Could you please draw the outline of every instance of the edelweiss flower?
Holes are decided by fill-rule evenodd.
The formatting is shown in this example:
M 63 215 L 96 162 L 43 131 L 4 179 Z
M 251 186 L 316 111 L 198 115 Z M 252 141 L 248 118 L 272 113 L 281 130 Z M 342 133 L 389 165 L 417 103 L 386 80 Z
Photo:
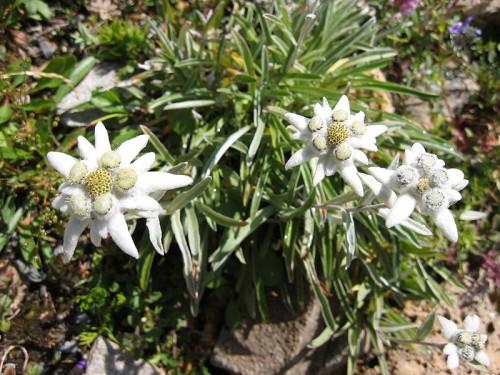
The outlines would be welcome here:
M 411 150 L 405 150 L 405 159 L 403 165 L 394 170 L 376 167 L 369 168 L 369 172 L 382 184 L 385 197 L 375 191 L 373 192 L 391 208 L 386 220 L 387 228 L 400 224 L 411 215 L 415 208 L 424 214 L 431 216 L 437 226 L 450 241 L 456 242 L 458 238 L 457 228 L 453 216 L 448 207 L 462 198 L 459 191 L 466 187 L 468 183 L 464 178 L 463 172 L 457 169 L 444 169 L 444 161 L 439 159 L 433 154 L 426 152 L 422 145 L 417 143 L 412 146 Z M 387 198 L 387 191 L 395 191 L 400 194 L 395 200 L 393 195 L 389 194 L 391 199 Z
M 437 316 L 441 326 L 442 333 L 448 341 L 443 350 L 444 354 L 448 356 L 447 361 L 447 368 L 454 369 L 458 367 L 460 360 L 467 362 L 475 361 L 482 365 L 488 367 L 490 363 L 488 356 L 484 350 L 485 344 L 487 340 L 487 335 L 479 333 L 480 319 L 477 315 L 468 315 L 464 321 L 464 330 L 458 329 L 457 325 L 452 321 L 441 316 Z
M 359 196 L 363 196 L 363 187 L 355 163 L 362 164 L 368 164 L 368 159 L 365 153 L 359 150 L 377 151 L 376 137 L 386 131 L 387 127 L 383 125 L 366 126 L 364 122 L 365 113 L 361 112 L 354 115 L 350 114 L 350 108 L 347 96 L 343 95 L 332 110 L 325 97 L 322 106 L 318 102 L 314 108 L 314 115 L 311 119 L 289 112 L 285 116 L 292 126 L 288 127 L 294 132 L 294 138 L 306 142 L 305 147 L 294 153 L 286 163 L 285 168 L 288 169 L 299 165 L 312 159 L 317 160 L 313 180 L 315 186 L 326 176 L 331 176 L 338 172 L 346 182 Z
M 387 206 L 391 207 L 397 199 L 396 194 L 391 190 L 385 187 L 378 181 L 372 176 L 363 173 L 359 173 L 359 175 L 364 184 L 368 186 L 371 191 L 381 200 L 387 204 Z M 407 218 L 401 222 L 401 226 L 405 227 L 421 235 L 428 236 L 432 235 L 432 232 L 424 225 L 420 223 L 409 218 Z M 386 219 L 389 216 L 390 210 L 389 208 L 379 208 L 376 213 Z
M 155 162 L 155 155 L 152 151 L 134 159 L 146 145 L 149 139 L 148 135 L 141 135 L 124 142 L 115 150 L 111 149 L 108 134 L 103 124 L 99 122 L 95 127 L 95 147 L 85 137 L 78 137 L 78 149 L 81 160 L 60 152 L 49 152 L 47 156 L 50 165 L 65 177 L 66 181 L 58 188 L 60 193 L 52 203 L 53 207 L 71 216 L 65 230 L 63 246 L 64 259 L 67 263 L 72 257 L 80 235 L 86 227 L 90 225 L 90 239 L 95 246 L 100 246 L 102 239 L 110 236 L 119 248 L 134 258 L 138 258 L 138 251 L 129 232 L 125 215 L 146 218 L 152 244 L 159 253 L 163 254 L 161 230 L 158 216 L 164 211 L 153 195 L 161 195 L 167 190 L 183 187 L 192 183 L 191 177 L 161 172 L 148 172 Z

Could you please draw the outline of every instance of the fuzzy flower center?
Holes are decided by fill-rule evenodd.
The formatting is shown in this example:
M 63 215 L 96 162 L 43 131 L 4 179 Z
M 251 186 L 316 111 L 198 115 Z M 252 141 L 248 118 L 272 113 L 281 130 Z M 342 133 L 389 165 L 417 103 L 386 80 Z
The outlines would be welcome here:
M 137 173 L 131 168 L 124 168 L 119 170 L 117 175 L 115 181 L 118 187 L 125 190 L 128 190 L 135 186 L 135 185 L 137 181 Z
M 308 127 L 311 132 L 315 132 L 321 130 L 323 126 L 323 120 L 321 116 L 314 116 L 313 118 L 309 120 L 308 125 Z
M 328 144 L 334 146 L 340 145 L 350 138 L 351 134 L 350 130 L 342 123 L 337 122 L 333 122 L 328 128 L 327 132 L 327 136 Z
M 118 152 L 114 151 L 106 151 L 101 157 L 100 161 L 103 168 L 115 168 L 119 166 L 121 161 L 121 158 Z
M 401 188 L 403 188 L 407 187 L 413 183 L 414 183 L 417 177 L 415 170 L 411 167 L 403 165 L 403 166 L 399 167 L 396 172 L 396 178 L 398 183 Z
M 343 143 L 336 147 L 335 151 L 335 155 L 338 160 L 343 161 L 348 160 L 351 156 L 353 151 L 352 147 L 345 143 Z
M 86 166 L 83 162 L 79 161 L 81 162 L 76 162 L 71 169 L 68 176 L 68 180 L 70 183 L 77 184 L 81 182 L 84 179 L 88 172 L 88 170 Z
M 103 168 L 99 168 L 91 172 L 83 179 L 83 183 L 88 192 L 94 199 L 102 195 L 111 191 L 113 180 L 112 176 L 110 172 Z
M 473 347 L 469 345 L 466 345 L 459 350 L 459 355 L 461 359 L 467 362 L 469 362 L 473 360 L 475 355 L 475 352 Z
M 461 347 L 466 346 L 471 346 L 475 350 L 480 350 L 484 349 L 485 339 L 479 332 L 475 331 L 472 332 L 468 331 L 462 331 L 457 334 L 455 338 L 455 342 L 457 346 Z
M 428 177 L 421 177 L 417 184 L 417 191 L 422 194 L 430 188 L 430 181 Z
M 352 124 L 351 129 L 353 133 L 354 134 L 358 136 L 365 134 L 366 130 L 366 125 L 361 121 L 356 121 Z
M 430 182 L 433 187 L 438 187 L 442 186 L 448 182 L 449 181 L 449 177 L 447 173 L 444 169 L 440 169 L 433 171 L 430 175 Z
M 436 164 L 437 160 L 437 156 L 433 154 L 427 153 L 423 153 L 418 157 L 417 162 L 417 166 L 423 169 L 429 169 L 433 167 Z
M 431 189 L 426 192 L 425 193 L 422 198 L 425 205 L 429 210 L 437 210 L 444 206 L 446 202 L 446 198 L 444 194 L 441 190 L 437 189 Z
M 112 203 L 112 198 L 110 193 L 105 193 L 101 195 L 100 195 L 94 200 L 93 204 L 93 208 L 96 213 L 102 215 L 106 215 L 109 211 L 111 209 Z
M 71 212 L 76 215 L 81 216 L 85 216 L 90 211 L 89 202 L 84 195 L 80 193 L 76 193 L 76 194 L 71 195 L 68 202 Z

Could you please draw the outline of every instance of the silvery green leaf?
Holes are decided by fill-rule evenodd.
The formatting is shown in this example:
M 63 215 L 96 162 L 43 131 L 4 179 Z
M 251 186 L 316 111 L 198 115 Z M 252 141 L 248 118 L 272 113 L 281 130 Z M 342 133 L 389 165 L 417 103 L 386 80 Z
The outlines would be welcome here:
M 178 210 L 182 208 L 188 204 L 194 199 L 203 193 L 208 186 L 212 179 L 211 177 L 206 177 L 196 184 L 190 189 L 178 195 L 170 202 L 165 205 L 164 206 L 167 216 Z
M 459 216 L 460 220 L 469 221 L 480 220 L 486 218 L 488 214 L 483 212 L 471 210 L 467 210 L 469 211 L 465 211 Z
M 191 206 L 185 209 L 186 219 L 185 218 L 187 232 L 189 247 L 193 256 L 195 256 L 200 253 L 201 246 L 200 242 L 199 227 L 198 220 L 194 208 Z
M 356 235 L 354 222 L 351 213 L 344 211 L 343 210 L 342 215 L 343 224 L 346 232 L 346 245 L 347 243 L 346 249 L 347 256 L 346 263 L 347 261 L 346 268 L 350 267 L 350 264 L 355 257 L 356 251 Z
M 202 177 L 206 177 L 209 176 L 212 170 L 217 164 L 224 154 L 232 145 L 235 142 L 251 128 L 249 126 L 245 126 L 234 133 L 228 137 L 226 141 L 217 149 L 213 153 L 206 164 Z
M 183 261 L 183 273 L 189 293 L 190 292 L 191 297 L 195 295 L 195 284 L 192 273 L 192 264 L 191 253 L 185 237 L 180 215 L 180 210 L 176 210 L 171 216 L 171 225 L 174 236 L 181 252 L 182 257 Z
M 173 110 L 189 108 L 189 109 L 198 107 L 209 106 L 215 104 L 215 100 L 188 100 L 190 101 L 178 102 L 169 104 L 162 109 L 165 110 Z

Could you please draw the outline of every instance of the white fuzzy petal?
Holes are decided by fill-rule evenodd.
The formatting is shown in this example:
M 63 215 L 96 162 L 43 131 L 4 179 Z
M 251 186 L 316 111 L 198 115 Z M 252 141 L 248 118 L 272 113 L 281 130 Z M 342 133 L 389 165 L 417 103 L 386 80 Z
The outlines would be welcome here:
M 353 150 L 352 159 L 353 157 L 354 161 L 358 162 L 359 164 L 366 165 L 369 163 L 368 156 L 367 158 L 366 154 L 359 150 L 355 150 L 357 149 Z
M 376 145 L 373 141 L 372 138 L 365 137 L 363 136 L 359 137 L 353 136 L 355 137 L 351 137 L 348 141 L 351 146 L 355 148 L 366 149 L 364 150 L 376 152 L 378 149 Z
M 447 359 L 447 368 L 451 370 L 455 369 L 459 367 L 459 357 L 457 353 L 455 353 L 450 355 L 449 355 Z
M 480 327 L 480 319 L 477 315 L 473 314 L 469 315 L 468 314 L 464 321 L 464 327 L 466 331 L 478 331 Z
M 421 154 L 425 153 L 425 149 L 424 148 L 421 144 L 417 143 L 416 143 L 410 148 L 412 149 L 407 149 L 405 152 L 405 160 L 404 164 L 411 165 L 413 165 Z
M 442 316 L 438 315 L 437 317 L 439 322 L 441 326 L 441 330 L 443 335 L 446 339 L 449 339 L 456 335 L 459 331 L 457 325 L 452 321 Z
M 459 183 L 454 186 L 454 189 L 458 191 L 460 191 L 464 189 L 464 188 L 468 186 L 469 182 L 469 181 L 464 179 Z
M 100 229 L 100 227 L 104 224 L 99 220 L 93 220 L 90 224 L 90 236 L 91 242 L 95 245 L 93 246 L 100 247 L 101 245 L 101 239 L 102 239 L 99 233 Z
M 346 95 L 342 95 L 341 97 L 335 106 L 333 110 L 334 111 L 340 110 L 345 111 L 349 116 L 350 114 L 350 109 L 348 97 Z
M 338 171 L 344 180 L 353 190 L 360 197 L 364 195 L 363 185 L 357 171 L 356 167 L 354 165 L 350 165 L 343 167 Z
M 452 204 L 462 199 L 462 198 L 461 194 L 457 191 L 453 189 L 442 189 L 450 202 L 450 204 Z
M 149 237 L 152 244 L 155 249 L 160 255 L 164 255 L 165 251 L 163 245 L 162 236 L 162 232 L 158 216 L 154 216 L 146 219 L 146 225 L 148 229 L 149 233 Z
M 83 231 L 88 225 L 88 220 L 81 220 L 75 217 L 71 217 L 65 229 L 64 235 L 63 246 L 63 260 L 66 264 L 71 260 L 77 245 L 79 238 Z
M 47 157 L 48 161 L 52 168 L 53 168 L 58 172 L 65 177 L 68 177 L 70 171 L 73 166 L 77 161 L 74 157 L 60 152 L 48 152 Z
M 376 138 L 377 137 L 383 133 L 388 130 L 387 126 L 383 125 L 369 125 L 371 126 L 367 126 L 365 134 L 365 136 Z
M 191 177 L 183 175 L 180 175 L 163 172 L 145 172 L 140 178 L 138 182 L 141 190 L 145 193 L 149 193 L 157 191 L 177 189 L 192 184 L 193 181 Z
M 358 112 L 357 114 L 353 115 L 350 116 L 347 121 L 347 126 L 351 126 L 354 122 L 359 122 L 364 123 L 365 115 L 365 113 L 363 112 Z
M 337 161 L 334 155 L 331 154 L 327 156 L 326 168 L 325 172 L 326 176 L 330 176 L 334 175 L 337 171 Z
M 141 135 L 136 137 L 135 137 L 124 142 L 118 147 L 117 151 L 121 158 L 121 166 L 128 166 L 136 157 L 139 153 L 147 144 L 149 139 L 149 135 Z
M 446 172 L 449 178 L 449 183 L 451 187 L 453 187 L 457 184 L 461 182 L 464 178 L 464 174 L 461 170 L 454 168 L 449 168 L 451 169 L 446 169 Z
M 98 122 L 100 123 L 97 123 L 94 130 L 95 132 L 95 147 L 97 154 L 98 158 L 100 158 L 103 154 L 104 153 L 111 150 L 111 148 L 108 133 L 105 127 L 102 122 Z
M 423 224 L 420 223 L 410 218 L 408 218 L 400 224 L 402 225 L 400 226 L 406 227 L 406 228 L 411 230 L 416 233 L 425 236 L 431 236 L 433 235 L 432 231 Z
M 447 343 L 443 349 L 443 353 L 446 355 L 450 355 L 459 353 L 458 352 L 458 348 L 455 344 L 451 343 Z
M 139 195 L 141 196 L 137 196 L 121 199 L 120 204 L 121 208 L 128 210 L 135 210 L 154 211 L 158 211 L 156 212 L 162 211 L 161 205 L 154 199 L 148 196 L 144 195 Z
M 433 215 L 434 221 L 436 225 L 442 232 L 445 237 L 452 242 L 456 242 L 458 239 L 458 232 L 456 224 L 453 216 L 450 210 L 446 209 L 442 209 Z
M 313 184 L 316 185 L 320 183 L 325 177 L 326 171 L 326 167 L 327 159 L 325 158 L 321 158 L 318 162 L 316 167 L 315 170 L 313 178 Z
M 131 166 L 136 172 L 140 173 L 148 171 L 151 169 L 155 161 L 155 157 L 156 157 L 154 152 L 150 152 L 141 156 L 134 161 L 131 165 Z
M 409 217 L 414 210 L 416 205 L 416 201 L 414 197 L 408 194 L 401 194 L 397 199 L 394 204 L 386 220 L 386 224 L 389 229 L 395 225 L 400 224 Z
M 331 108 L 328 101 L 326 97 L 323 97 L 322 101 L 322 105 L 324 109 L 325 110 L 331 112 Z
M 358 173 L 362 181 L 380 200 L 386 204 L 389 208 L 393 206 L 397 198 L 396 194 L 390 189 L 383 185 L 372 176 L 362 173 Z
M 52 202 L 52 207 L 60 211 L 65 214 L 69 211 L 69 207 L 67 203 L 67 198 L 63 195 L 58 195 Z
M 303 116 L 297 114 L 291 113 L 287 113 L 286 112 L 285 117 L 290 124 L 295 128 L 298 130 L 303 130 L 307 129 L 307 124 L 308 126 L 309 119 Z
M 285 165 L 285 169 L 289 169 L 295 167 L 308 161 L 312 158 L 318 155 L 314 148 L 310 146 L 303 148 L 292 154 L 292 155 L 286 163 Z
M 97 166 L 97 159 L 98 161 L 97 153 L 94 146 L 84 137 L 80 136 L 77 138 L 78 146 L 79 153 L 81 157 L 81 158 L 87 160 L 93 164 L 91 165 Z
M 475 356 L 475 360 L 481 364 L 486 367 L 489 367 L 490 365 L 490 361 L 488 356 L 485 351 L 478 351 Z
M 380 182 L 383 184 L 389 184 L 391 180 L 394 173 L 394 170 L 390 170 L 385 168 L 375 167 L 370 167 L 372 168 L 368 168 L 369 173 L 374 177 Z
M 135 258 L 139 258 L 139 254 L 135 244 L 129 232 L 127 224 L 124 217 L 120 212 L 116 214 L 111 216 L 108 222 L 108 227 L 109 233 L 111 237 L 115 243 L 122 251 L 131 256 Z

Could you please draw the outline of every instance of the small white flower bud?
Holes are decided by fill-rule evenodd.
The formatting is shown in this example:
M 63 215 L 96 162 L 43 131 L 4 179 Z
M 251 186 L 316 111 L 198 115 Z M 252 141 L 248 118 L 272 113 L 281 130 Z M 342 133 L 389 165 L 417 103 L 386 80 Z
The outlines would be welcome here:
M 311 132 L 315 132 L 320 130 L 322 129 L 324 125 L 324 121 L 322 117 L 320 116 L 314 116 L 313 118 L 309 120 L 308 124 L 308 128 Z
M 436 164 L 437 160 L 437 156 L 433 154 L 429 153 L 422 153 L 418 158 L 416 163 L 418 167 L 423 169 L 426 170 L 431 169 Z
M 108 213 L 112 206 L 112 198 L 110 193 L 106 193 L 101 195 L 96 198 L 95 199 L 93 203 L 93 211 L 100 215 L 105 215 Z
M 475 356 L 475 352 L 473 347 L 469 345 L 465 345 L 463 348 L 459 349 L 459 355 L 461 359 L 467 362 L 469 362 L 473 360 Z
M 433 188 L 424 193 L 422 198 L 424 205 L 427 209 L 431 211 L 435 211 L 441 208 L 448 206 L 448 202 L 444 192 L 437 188 Z
M 404 165 L 399 167 L 396 171 L 395 178 L 396 176 L 396 181 L 400 188 L 405 188 L 413 184 L 417 181 L 417 173 L 414 168 L 411 167 L 406 165 Z
M 86 166 L 83 162 L 79 161 L 74 164 L 69 173 L 68 178 L 68 182 L 75 184 L 81 183 L 81 181 L 85 178 L 88 173 L 88 170 Z
M 342 110 L 335 110 L 332 114 L 332 120 L 338 122 L 342 122 L 347 120 L 349 115 L 346 111 Z
M 447 183 L 449 181 L 449 177 L 447 172 L 443 169 L 436 169 L 438 170 L 433 170 L 430 174 L 430 178 L 429 176 L 431 186 L 434 187 L 440 187 Z
M 101 157 L 100 162 L 102 167 L 105 168 L 111 168 L 109 169 L 115 168 L 119 166 L 121 161 L 121 158 L 118 152 L 114 151 L 106 151 Z
M 86 216 L 89 214 L 90 210 L 90 200 L 85 197 L 85 195 L 81 193 L 75 193 L 70 196 L 69 201 L 69 206 L 72 214 L 79 216 Z
M 325 137 L 320 135 L 314 137 L 312 143 L 315 148 L 319 151 L 323 151 L 327 149 L 327 141 Z
M 137 179 L 137 173 L 131 168 L 124 168 L 119 170 L 115 180 L 118 187 L 124 190 L 128 190 L 135 186 Z
M 338 160 L 343 161 L 344 161 L 350 158 L 352 154 L 353 150 L 351 146 L 345 143 L 343 143 L 336 147 L 335 151 L 335 155 Z
M 472 333 L 471 341 L 471 345 L 478 351 L 484 349 L 486 341 L 487 341 L 487 336 L 485 335 L 483 335 L 476 331 Z
M 366 130 L 366 126 L 363 121 L 362 121 L 356 120 L 358 121 L 354 121 L 351 126 L 351 131 L 352 129 L 353 134 L 359 136 L 365 134 Z
M 459 332 L 456 337 L 456 343 L 459 345 L 470 345 L 472 342 L 472 336 L 473 336 L 472 332 L 466 331 L 461 331 L 463 332 Z

